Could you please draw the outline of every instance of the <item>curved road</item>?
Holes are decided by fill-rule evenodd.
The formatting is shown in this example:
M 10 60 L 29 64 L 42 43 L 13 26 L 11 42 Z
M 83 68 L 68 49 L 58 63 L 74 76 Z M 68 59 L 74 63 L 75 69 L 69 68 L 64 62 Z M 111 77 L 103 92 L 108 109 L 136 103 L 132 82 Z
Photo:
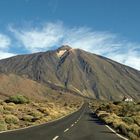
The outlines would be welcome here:
M 14 131 L 2 133 L 0 135 L 0 140 L 123 140 L 114 133 L 107 128 L 94 114 L 90 109 L 89 110 L 88 104 L 84 104 L 82 108 L 79 111 L 72 114 L 60 120 L 59 120 L 45 124 L 38 126 L 33 127 L 21 130 Z

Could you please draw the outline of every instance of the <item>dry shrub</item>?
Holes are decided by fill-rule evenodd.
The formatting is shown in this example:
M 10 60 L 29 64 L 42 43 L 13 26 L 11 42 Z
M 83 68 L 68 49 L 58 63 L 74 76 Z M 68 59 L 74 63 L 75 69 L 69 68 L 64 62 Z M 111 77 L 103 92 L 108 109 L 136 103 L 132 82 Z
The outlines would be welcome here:
M 41 122 L 44 123 L 42 122 L 47 122 L 51 120 L 51 117 L 49 116 L 45 117 L 44 117 L 40 119 Z
M 15 106 L 7 104 L 7 105 L 4 106 L 4 110 L 10 111 L 14 111 L 15 110 Z
M 135 135 L 140 137 L 140 127 L 138 125 L 134 124 L 130 126 L 131 132 L 135 134 Z
M 2 107 L 4 106 L 0 105 L 0 113 L 3 113 L 4 108 Z
M 51 111 L 46 107 L 39 107 L 38 110 L 39 111 L 47 116 L 51 113 L 48 113 Z
M 22 104 L 29 103 L 29 99 L 26 97 L 22 95 L 18 94 L 16 95 L 11 96 L 5 101 L 8 103 L 12 102 L 13 103 L 18 104 Z
M 6 131 L 7 130 L 7 126 L 6 122 L 2 119 L 0 117 L 0 131 Z
M 122 117 L 122 119 L 125 123 L 129 124 L 129 125 L 134 123 L 134 119 L 131 117 Z
M 8 130 L 18 129 L 19 127 L 19 125 L 15 124 L 8 124 L 7 127 Z
M 113 125 L 111 124 L 115 123 L 116 123 L 116 124 L 120 122 L 120 119 L 116 114 L 112 113 L 108 113 L 104 112 L 103 114 L 103 111 L 99 113 L 99 116 L 101 120 L 102 120 L 107 124 Z
M 3 110 L 3 114 L 7 115 L 12 113 L 10 112 L 12 111 L 7 110 Z
M 129 131 L 128 136 L 131 140 L 138 140 L 138 137 L 134 134 L 131 132 L 130 133 Z
M 27 122 L 32 122 L 34 117 L 30 115 L 25 115 L 22 117 L 22 121 L 23 120 Z
M 27 114 L 30 115 L 37 119 L 38 119 L 44 116 L 41 112 L 36 110 L 33 110 L 29 113 Z
M 10 114 L 11 115 L 6 115 L 5 118 L 5 122 L 9 124 L 15 124 L 19 123 L 19 119 L 15 116 Z
M 140 115 L 136 115 L 138 116 L 134 116 L 132 117 L 135 123 L 140 127 Z
M 129 126 L 122 122 L 122 123 L 119 124 L 117 128 L 119 131 L 121 133 L 127 136 L 129 131 Z

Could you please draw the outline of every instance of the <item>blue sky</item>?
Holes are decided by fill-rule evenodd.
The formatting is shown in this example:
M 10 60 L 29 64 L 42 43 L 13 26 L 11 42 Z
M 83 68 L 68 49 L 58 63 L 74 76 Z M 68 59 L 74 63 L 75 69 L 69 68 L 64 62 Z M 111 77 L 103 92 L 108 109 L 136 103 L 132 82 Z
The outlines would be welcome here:
M 79 48 L 98 54 L 102 55 L 124 64 L 140 70 L 140 14 L 140 1 L 138 0 L 1 0 L 0 3 L 0 58 L 6 58 L 14 55 L 26 53 L 31 53 L 40 51 L 44 51 L 56 48 L 64 44 L 70 45 L 75 48 Z

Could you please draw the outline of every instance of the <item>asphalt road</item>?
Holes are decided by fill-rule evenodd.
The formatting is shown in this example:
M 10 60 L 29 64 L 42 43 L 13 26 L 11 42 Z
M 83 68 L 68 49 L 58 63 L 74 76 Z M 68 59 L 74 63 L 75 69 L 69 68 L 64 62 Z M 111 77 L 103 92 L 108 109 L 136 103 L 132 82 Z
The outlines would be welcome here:
M 3 133 L 0 134 L 0 140 L 123 140 L 111 131 L 98 119 L 94 113 L 89 109 L 88 104 L 84 104 L 82 108 L 79 111 L 72 114 L 60 120 L 38 126 L 33 127 L 21 130 Z

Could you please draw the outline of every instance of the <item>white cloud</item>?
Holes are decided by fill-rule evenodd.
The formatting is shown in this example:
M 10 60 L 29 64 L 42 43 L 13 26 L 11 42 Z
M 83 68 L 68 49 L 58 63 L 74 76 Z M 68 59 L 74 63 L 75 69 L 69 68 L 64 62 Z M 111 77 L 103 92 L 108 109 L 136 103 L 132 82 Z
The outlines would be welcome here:
M 9 47 L 11 43 L 11 41 L 9 37 L 3 34 L 0 34 L 0 49 L 5 49 L 9 48 Z
M 9 50 L 11 43 L 11 39 L 6 35 L 0 33 L 0 59 L 2 59 L 16 55 L 12 53 L 10 53 L 7 51 Z
M 130 52 L 121 54 L 123 53 L 111 53 L 107 56 L 110 58 L 116 61 L 124 64 L 137 69 L 140 70 L 140 55 L 139 54 L 140 52 L 137 52 L 134 51 Z
M 125 60 L 125 64 L 129 66 L 133 67 L 139 70 L 140 70 L 140 56 L 129 56 L 131 57 L 127 57 L 129 58 Z
M 2 59 L 14 56 L 15 55 L 17 54 L 11 53 L 9 53 L 4 51 L 0 51 L 0 59 Z
M 35 28 L 28 30 L 17 30 L 11 27 L 9 28 L 11 32 L 13 32 L 18 40 L 24 45 L 26 49 L 32 52 L 35 52 L 44 50 L 49 48 L 55 45 L 57 45 L 60 40 L 63 36 L 63 32 L 62 34 L 63 28 L 61 28 L 61 24 L 56 25 L 51 23 L 49 23 L 47 24 L 41 29 Z
M 55 46 L 60 46 L 63 44 L 67 44 L 74 48 L 80 48 L 90 52 L 105 56 L 119 62 L 130 66 L 140 70 L 140 56 L 137 54 L 140 54 L 140 44 L 123 40 L 118 37 L 118 35 L 108 32 L 103 32 L 95 31 L 90 28 L 84 27 L 74 27 L 72 28 L 64 26 L 62 23 L 58 22 L 56 23 L 49 23 L 45 24 L 41 27 L 34 27 L 30 29 L 19 29 L 11 27 L 10 26 L 10 31 L 14 34 L 16 38 L 27 50 L 31 52 L 42 51 L 50 49 L 54 47 Z

